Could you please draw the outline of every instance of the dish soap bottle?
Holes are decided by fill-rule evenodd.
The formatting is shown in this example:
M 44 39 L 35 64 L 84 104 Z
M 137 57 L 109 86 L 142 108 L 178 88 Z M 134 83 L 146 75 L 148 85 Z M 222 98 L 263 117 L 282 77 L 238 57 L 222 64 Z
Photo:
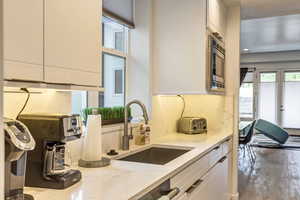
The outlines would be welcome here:
M 136 136 L 135 137 L 135 144 L 138 145 L 144 145 L 146 144 L 145 139 L 146 139 L 145 136 L 145 131 L 143 127 L 143 125 L 140 125 L 139 131 L 138 132 Z
M 138 133 L 135 138 L 135 144 L 138 145 L 142 145 L 149 144 L 150 142 L 150 127 L 147 125 L 141 124 Z

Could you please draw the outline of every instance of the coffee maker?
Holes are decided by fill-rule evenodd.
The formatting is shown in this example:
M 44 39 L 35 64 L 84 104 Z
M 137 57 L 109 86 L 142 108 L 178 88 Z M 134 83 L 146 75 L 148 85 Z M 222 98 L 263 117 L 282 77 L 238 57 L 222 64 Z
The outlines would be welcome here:
M 25 179 L 26 165 L 27 151 L 32 151 L 35 147 L 35 142 L 26 126 L 22 123 L 20 121 L 4 118 L 5 147 L 5 200 L 33 200 L 33 197 L 30 195 L 24 194 L 23 191 Z
M 28 154 L 28 167 L 26 173 L 27 173 L 25 185 L 31 187 L 37 187 L 53 189 L 64 189 L 80 181 L 81 179 L 81 171 L 72 169 L 70 167 L 66 162 L 66 143 L 80 138 L 82 133 L 82 123 L 79 115 L 49 114 L 21 114 L 18 119 L 24 123 L 27 126 L 36 142 L 36 148 Z

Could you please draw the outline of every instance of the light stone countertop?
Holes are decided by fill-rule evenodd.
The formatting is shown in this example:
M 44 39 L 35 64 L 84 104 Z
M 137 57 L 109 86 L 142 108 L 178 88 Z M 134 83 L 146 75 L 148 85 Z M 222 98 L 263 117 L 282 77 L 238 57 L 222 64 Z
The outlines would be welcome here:
M 192 148 L 193 149 L 172 161 L 164 165 L 147 164 L 123 161 L 112 160 L 111 165 L 107 167 L 94 169 L 78 168 L 82 173 L 82 181 L 64 190 L 54 190 L 38 188 L 25 188 L 25 192 L 34 196 L 35 200 L 44 200 L 48 199 L 55 200 L 135 200 L 143 195 L 174 175 L 199 158 L 219 143 L 227 139 L 233 134 L 229 133 L 224 133 L 208 132 L 207 134 L 197 135 L 171 134 L 160 139 L 152 144 L 178 146 Z M 142 146 L 139 148 L 147 148 L 146 146 Z M 137 147 L 135 147 L 133 151 L 137 151 Z

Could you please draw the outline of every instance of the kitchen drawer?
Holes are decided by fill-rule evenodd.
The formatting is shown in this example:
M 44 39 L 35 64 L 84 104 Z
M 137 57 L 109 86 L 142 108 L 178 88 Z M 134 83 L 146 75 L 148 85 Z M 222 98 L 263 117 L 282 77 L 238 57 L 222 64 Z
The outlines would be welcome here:
M 180 196 L 174 199 L 175 200 L 188 200 L 188 197 L 186 193 L 185 193 Z
M 223 149 L 222 144 L 219 144 L 219 145 L 214 148 L 214 149 L 210 151 L 208 155 L 209 157 L 209 167 L 212 167 L 213 166 L 222 158 L 223 154 Z
M 222 146 L 223 156 L 227 155 L 232 149 L 232 139 L 231 138 L 227 140 L 222 144 Z
M 178 173 L 175 177 L 171 178 L 171 188 L 176 187 L 180 188 L 180 192 L 179 196 L 187 190 L 194 182 L 198 180 L 208 171 L 209 167 L 209 154 L 206 154 L 206 155 L 202 157 L 198 160 L 186 168 L 182 171 Z

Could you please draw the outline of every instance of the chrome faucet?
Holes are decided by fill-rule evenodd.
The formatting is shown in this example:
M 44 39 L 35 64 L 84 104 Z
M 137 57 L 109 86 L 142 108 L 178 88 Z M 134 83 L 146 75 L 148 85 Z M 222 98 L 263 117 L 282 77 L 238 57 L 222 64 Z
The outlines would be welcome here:
M 128 110 L 132 104 L 136 104 L 140 106 L 143 112 L 143 117 L 145 121 L 146 126 L 147 125 L 149 121 L 149 119 L 146 107 L 141 101 L 137 100 L 131 100 L 125 107 L 125 115 L 124 130 L 124 134 L 122 138 L 122 150 L 129 150 L 129 143 L 130 139 L 133 139 L 133 136 L 128 134 Z

